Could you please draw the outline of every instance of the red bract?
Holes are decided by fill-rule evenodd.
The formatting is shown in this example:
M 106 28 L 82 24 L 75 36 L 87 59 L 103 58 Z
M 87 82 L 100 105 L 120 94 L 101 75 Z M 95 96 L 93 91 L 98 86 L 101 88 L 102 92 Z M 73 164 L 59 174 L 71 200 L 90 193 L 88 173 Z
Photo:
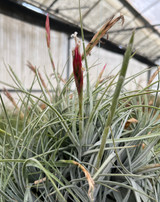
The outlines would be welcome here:
M 47 14 L 45 25 L 46 32 L 46 36 L 47 44 L 48 48 L 50 48 L 50 28 L 49 19 L 49 15 Z
M 81 56 L 79 52 L 79 47 L 77 44 L 74 51 L 73 62 L 73 72 L 76 84 L 77 89 L 79 96 L 82 92 L 83 88 L 83 77 L 82 64 L 82 60 Z

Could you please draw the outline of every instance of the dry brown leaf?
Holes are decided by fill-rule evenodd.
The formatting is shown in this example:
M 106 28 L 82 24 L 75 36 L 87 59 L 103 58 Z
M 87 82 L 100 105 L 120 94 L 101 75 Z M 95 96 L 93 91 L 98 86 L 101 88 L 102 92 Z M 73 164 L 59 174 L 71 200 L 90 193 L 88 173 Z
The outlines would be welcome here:
M 86 56 L 90 53 L 94 46 L 96 46 L 100 40 L 100 39 L 104 37 L 109 29 L 117 22 L 120 20 L 122 20 L 122 26 L 124 22 L 124 17 L 125 16 L 121 15 L 120 16 L 116 18 L 115 19 L 113 15 L 101 28 L 93 37 L 89 43 L 86 48 Z M 82 60 L 84 59 L 84 55 L 82 55 Z
M 34 67 L 28 60 L 27 65 L 36 75 L 36 70 L 43 86 L 48 94 L 50 98 L 51 101 L 52 99 L 51 95 L 44 80 L 41 75 L 41 74 L 37 68 L 35 67 Z
M 45 181 L 46 181 L 46 177 L 43 178 L 35 181 L 34 182 L 35 186 L 36 185 Z
M 134 118 L 132 118 L 128 120 L 127 121 L 125 125 L 125 129 L 129 127 L 131 123 L 138 123 L 138 120 Z
M 42 110 L 46 109 L 47 105 L 46 107 L 46 104 L 42 103 L 39 105 Z
M 154 73 L 153 73 L 148 82 L 148 85 L 150 85 L 154 79 L 160 71 L 160 65 Z
M 142 143 L 142 149 L 145 149 L 146 145 L 145 143 Z
M 17 104 L 16 103 L 16 102 L 12 96 L 5 87 L 4 89 L 3 87 L 3 91 L 5 95 L 11 102 L 15 108 L 19 111 L 20 111 L 20 118 L 23 119 L 24 117 L 24 115 L 22 111 L 21 112 Z
M 87 179 L 89 186 L 88 195 L 91 200 L 93 200 L 94 185 L 94 181 L 91 176 L 89 172 L 79 163 L 75 161 L 71 161 L 73 162 L 73 164 L 77 165 L 81 168 L 85 175 Z
M 72 99 L 73 98 L 73 94 L 70 94 L 69 97 L 69 99 Z

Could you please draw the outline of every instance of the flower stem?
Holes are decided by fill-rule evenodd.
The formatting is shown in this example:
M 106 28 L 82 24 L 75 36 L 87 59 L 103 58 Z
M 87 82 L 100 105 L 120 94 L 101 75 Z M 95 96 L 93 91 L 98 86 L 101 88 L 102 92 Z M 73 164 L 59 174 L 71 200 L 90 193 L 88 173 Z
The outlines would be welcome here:
M 134 36 L 134 31 L 133 33 L 130 40 L 126 51 L 124 57 L 122 66 L 119 77 L 116 87 L 113 97 L 112 104 L 110 108 L 110 109 L 106 122 L 104 130 L 102 136 L 101 143 L 97 158 L 96 163 L 96 168 L 99 169 L 104 152 L 105 147 L 106 143 L 107 135 L 108 137 L 109 130 L 111 126 L 112 120 L 117 106 L 118 100 L 120 93 L 125 77 L 129 61 L 132 51 L 133 42 Z
M 79 135 L 80 143 L 83 137 L 83 89 L 79 95 Z
M 51 50 L 52 49 L 48 48 L 49 57 L 51 62 L 52 67 L 54 74 L 54 75 L 56 79 L 57 83 L 59 83 L 57 74 L 55 70 L 55 66 L 51 52 Z

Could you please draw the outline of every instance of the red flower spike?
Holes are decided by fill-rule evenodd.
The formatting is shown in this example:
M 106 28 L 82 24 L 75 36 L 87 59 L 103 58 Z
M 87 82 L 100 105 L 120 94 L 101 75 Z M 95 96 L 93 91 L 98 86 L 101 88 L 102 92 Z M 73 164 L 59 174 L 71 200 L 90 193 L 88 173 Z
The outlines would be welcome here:
M 47 14 L 45 25 L 46 32 L 46 36 L 47 44 L 48 48 L 50 48 L 50 26 L 49 19 L 49 15 Z
M 73 62 L 73 72 L 75 80 L 78 93 L 79 96 L 82 92 L 83 88 L 83 77 L 82 64 L 82 60 L 81 56 L 79 52 L 79 47 L 77 44 L 74 51 Z

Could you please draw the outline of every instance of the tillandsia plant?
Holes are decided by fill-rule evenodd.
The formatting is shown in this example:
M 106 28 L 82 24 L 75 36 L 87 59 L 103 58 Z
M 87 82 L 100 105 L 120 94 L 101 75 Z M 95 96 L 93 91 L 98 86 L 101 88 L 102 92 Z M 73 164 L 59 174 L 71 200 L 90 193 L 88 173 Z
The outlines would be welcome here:
M 91 201 L 112 202 L 116 201 L 129 202 L 142 201 L 147 202 L 160 201 L 160 180 L 159 176 L 160 162 L 160 155 L 159 150 L 154 151 L 160 138 L 159 117 L 160 113 L 160 109 L 156 104 L 158 97 L 159 87 L 154 91 L 150 87 L 160 81 L 153 82 L 153 79 L 159 70 L 152 76 L 147 86 L 143 89 L 133 91 L 125 90 L 125 85 L 146 71 L 141 72 L 125 79 L 125 75 L 127 70 L 129 60 L 132 56 L 132 50 L 134 35 L 133 33 L 131 37 L 123 59 L 121 71 L 112 77 L 101 78 L 106 65 L 102 69 L 93 86 L 88 92 L 88 84 L 85 88 L 82 81 L 89 78 L 89 67 L 86 67 L 88 54 L 114 23 L 123 18 L 122 16 L 109 20 L 96 34 L 86 48 L 83 47 L 84 53 L 81 55 L 77 41 L 73 53 L 73 72 L 68 81 L 64 82 L 61 75 L 57 71 L 51 54 L 50 39 L 49 17 L 47 14 L 46 23 L 46 40 L 52 67 L 57 83 L 56 88 L 53 84 L 52 80 L 46 75 L 49 85 L 47 86 L 44 78 L 41 77 L 40 69 L 36 69 L 31 63 L 28 63 L 29 68 L 34 72 L 35 77 L 29 90 L 26 90 L 11 67 L 7 67 L 12 79 L 17 82 L 12 87 L 23 94 L 17 94 L 21 98 L 18 105 L 12 96 L 4 88 L 4 93 L 19 113 L 15 116 L 8 112 L 1 95 L 0 97 L 4 118 L 0 120 L 0 201 L 36 202 L 40 202 L 44 201 L 51 202 L 55 201 L 60 202 L 87 202 Z M 32 93 L 32 89 L 37 78 L 42 93 L 39 97 Z M 150 95 L 154 94 L 152 104 L 150 104 Z M 72 87 L 73 83 L 77 84 L 74 91 Z M 81 20 L 82 36 L 83 34 L 82 18 Z M 86 70 L 82 71 L 82 63 Z M 60 89 L 60 81 L 63 85 Z M 83 58 L 86 62 L 83 64 Z
M 83 115 L 83 79 L 82 62 L 82 58 L 80 52 L 79 53 L 80 44 L 79 39 L 78 41 L 76 34 L 75 36 L 75 41 L 76 45 L 74 50 L 73 53 L 73 72 L 76 85 L 78 94 L 79 104 L 79 138 L 82 139 L 83 127 L 83 119 L 82 121 Z

